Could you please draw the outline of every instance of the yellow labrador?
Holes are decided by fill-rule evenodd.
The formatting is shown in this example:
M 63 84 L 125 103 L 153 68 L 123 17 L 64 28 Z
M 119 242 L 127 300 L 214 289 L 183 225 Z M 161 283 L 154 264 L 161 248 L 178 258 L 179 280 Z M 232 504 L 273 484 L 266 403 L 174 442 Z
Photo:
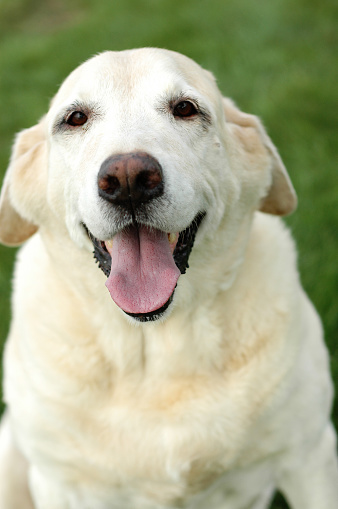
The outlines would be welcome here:
M 293 212 L 297 198 L 281 159 L 258 118 L 241 112 L 229 99 L 223 99 L 211 74 L 183 55 L 159 49 L 101 53 L 76 69 L 63 83 L 48 112 L 37 125 L 18 134 L 2 191 L 0 210 L 0 240 L 9 246 L 25 243 L 19 253 L 14 278 L 13 318 L 5 354 L 5 396 L 7 407 L 0 435 L 0 509 L 207 509 L 267 509 L 276 488 L 283 492 L 293 509 L 338 509 L 338 473 L 334 431 L 329 417 L 333 391 L 320 320 L 301 287 L 296 266 L 296 251 L 289 233 L 278 216 Z

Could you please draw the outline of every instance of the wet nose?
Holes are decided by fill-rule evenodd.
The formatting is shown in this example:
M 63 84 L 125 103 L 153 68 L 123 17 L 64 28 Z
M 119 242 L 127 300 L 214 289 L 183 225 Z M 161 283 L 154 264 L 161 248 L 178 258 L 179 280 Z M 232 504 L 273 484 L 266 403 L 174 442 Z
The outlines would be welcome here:
M 135 153 L 119 154 L 107 158 L 102 164 L 97 179 L 99 196 L 111 203 L 129 208 L 149 201 L 163 194 L 164 185 L 162 168 L 158 161 L 153 157 L 146 153 L 140 152 L 133 152 Z

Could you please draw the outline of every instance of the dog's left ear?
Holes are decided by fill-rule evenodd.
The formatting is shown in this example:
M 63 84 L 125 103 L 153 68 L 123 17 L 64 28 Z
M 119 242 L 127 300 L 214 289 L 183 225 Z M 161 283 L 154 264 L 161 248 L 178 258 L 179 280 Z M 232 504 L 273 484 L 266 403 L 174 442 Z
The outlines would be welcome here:
M 46 178 L 47 158 L 47 150 L 44 126 L 44 118 L 40 123 L 19 133 L 15 141 L 9 166 L 5 175 L 0 198 L 0 242 L 6 245 L 13 246 L 20 245 L 37 231 L 37 217 L 43 213 L 43 206 L 44 186 Z
M 282 216 L 287 215 L 293 212 L 297 205 L 297 197 L 289 176 L 276 148 L 267 134 L 263 126 L 258 117 L 241 112 L 229 98 L 223 98 L 226 119 L 227 123 L 233 124 L 233 133 L 238 140 L 245 151 L 251 158 L 255 156 L 255 152 L 260 153 L 262 148 L 266 150 L 270 156 L 271 166 L 271 182 L 266 194 L 262 199 L 258 210 L 268 213 Z

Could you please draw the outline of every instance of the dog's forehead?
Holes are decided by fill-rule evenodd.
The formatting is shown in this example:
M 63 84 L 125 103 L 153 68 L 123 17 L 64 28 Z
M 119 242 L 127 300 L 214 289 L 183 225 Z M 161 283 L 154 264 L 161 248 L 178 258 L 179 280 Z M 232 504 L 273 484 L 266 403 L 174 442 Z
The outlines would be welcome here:
M 185 87 L 193 88 L 203 95 L 216 100 L 219 93 L 212 74 L 206 71 L 195 62 L 186 56 L 170 51 L 151 48 L 115 52 L 109 51 L 96 56 L 87 61 L 74 70 L 63 83 L 53 101 L 54 105 L 60 104 L 76 97 L 89 98 L 93 99 L 112 94 L 129 97 L 136 94 L 168 92 Z

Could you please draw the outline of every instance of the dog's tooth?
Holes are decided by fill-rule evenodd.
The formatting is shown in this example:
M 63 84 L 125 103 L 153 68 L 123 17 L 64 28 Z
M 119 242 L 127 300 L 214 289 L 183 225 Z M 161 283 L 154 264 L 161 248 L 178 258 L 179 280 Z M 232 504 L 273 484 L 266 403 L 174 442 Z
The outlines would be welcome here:
M 113 240 L 111 239 L 109 240 L 108 240 L 105 242 L 106 246 L 108 249 L 112 249 L 113 244 Z
M 169 243 L 172 244 L 176 241 L 177 237 L 177 234 L 175 233 L 169 233 L 168 235 Z

